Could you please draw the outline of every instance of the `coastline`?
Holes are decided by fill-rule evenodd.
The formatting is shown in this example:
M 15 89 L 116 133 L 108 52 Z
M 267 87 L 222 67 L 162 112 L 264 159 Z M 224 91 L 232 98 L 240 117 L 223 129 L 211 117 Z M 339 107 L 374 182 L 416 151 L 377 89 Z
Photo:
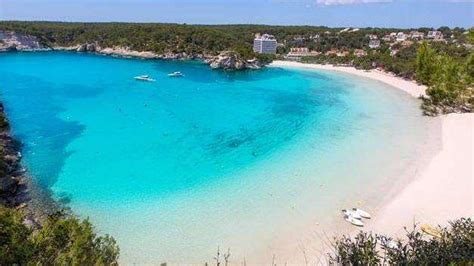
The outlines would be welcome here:
M 441 122 L 441 148 L 427 163 L 420 158 L 420 170 L 386 201 L 381 203 L 381 207 L 365 225 L 364 230 L 390 235 L 401 236 L 405 233 L 404 226 L 409 228 L 415 223 L 427 223 L 434 226 L 438 225 L 444 225 L 450 221 L 462 217 L 473 217 L 473 181 L 474 174 L 472 162 L 474 158 L 473 150 L 474 144 L 473 138 L 474 134 L 474 114 L 470 113 L 459 114 L 455 113 L 437 117 Z M 349 67 L 298 63 L 296 62 L 276 61 L 269 66 L 276 67 L 299 68 L 342 72 L 379 81 L 405 92 L 416 98 L 425 94 L 426 87 L 419 85 L 412 81 L 405 80 L 382 71 L 376 70 L 365 71 Z
M 404 79 L 383 71 L 372 69 L 374 70 L 367 70 L 367 71 L 354 68 L 355 67 L 337 66 L 332 65 L 312 64 L 308 64 L 296 62 L 288 61 L 281 61 L 277 60 L 270 64 L 269 67 L 281 67 L 298 68 L 318 70 L 333 71 L 341 72 L 371 79 L 379 81 L 403 91 L 414 97 L 426 96 L 426 86 L 420 85 L 413 81 Z
M 449 221 L 463 217 L 473 217 L 473 178 L 474 174 L 472 162 L 474 158 L 473 150 L 474 144 L 473 138 L 474 132 L 474 114 L 450 114 L 441 116 L 442 124 L 442 146 L 441 150 L 420 173 L 391 200 L 385 204 L 374 220 L 368 223 L 366 229 L 371 231 L 399 236 L 404 234 L 403 226 L 410 227 L 414 224 L 446 225 Z
M 199 53 L 195 54 L 188 54 L 184 52 L 175 53 L 171 52 L 160 54 L 149 51 L 140 51 L 132 50 L 126 47 L 111 47 L 102 48 L 95 44 L 82 44 L 84 45 L 69 46 L 65 47 L 61 46 L 56 46 L 48 48 L 34 48 L 9 50 L 0 48 L 0 53 L 11 52 L 39 52 L 58 51 L 84 53 L 91 53 L 104 56 L 108 56 L 120 58 L 130 58 L 148 60 L 179 60 L 184 61 L 195 60 L 199 60 L 208 65 L 212 69 L 220 69 L 228 71 L 241 70 L 249 69 L 254 70 L 260 69 L 266 65 L 256 60 L 245 60 L 234 53 L 223 51 L 217 55 L 203 54 Z
M 454 197 L 463 200 L 469 200 L 469 188 L 472 187 L 472 181 L 465 183 L 452 182 L 452 179 L 440 175 L 440 170 L 447 174 L 451 174 L 453 168 L 446 167 L 444 163 L 453 160 L 459 160 L 462 167 L 469 166 L 469 157 L 472 161 L 472 150 L 471 155 L 462 153 L 458 154 L 459 147 L 465 150 L 472 146 L 472 141 L 469 146 L 469 137 L 473 135 L 472 125 L 474 121 L 472 114 L 462 114 L 464 115 L 452 114 L 454 115 L 441 116 L 434 119 L 443 121 L 443 148 L 436 157 L 442 157 L 436 161 L 435 158 L 429 163 L 425 165 L 420 173 L 406 182 L 406 186 L 404 185 L 396 191 L 396 195 L 393 199 L 389 199 L 387 204 L 381 202 L 382 208 L 373 213 L 376 218 L 366 223 L 365 230 L 381 230 L 376 232 L 389 234 L 392 231 L 403 233 L 403 226 L 411 226 L 412 222 L 411 217 L 419 218 L 418 213 L 426 209 L 429 204 L 434 205 L 427 214 L 422 216 L 427 222 L 431 222 L 438 218 L 441 224 L 452 218 L 456 218 L 449 208 L 455 205 L 460 208 L 455 210 L 461 212 L 465 209 L 463 205 L 450 199 Z M 413 199 L 418 198 L 419 192 L 423 193 L 428 192 L 424 197 L 424 201 L 417 204 L 412 203 Z M 444 184 L 450 184 L 449 189 L 453 188 L 447 200 L 444 197 Z M 362 75 L 366 73 L 372 73 L 341 66 L 340 69 L 353 71 Z M 462 194 L 464 198 L 460 197 L 455 189 L 460 185 L 467 189 Z M 440 208 L 438 201 L 445 201 L 442 210 L 444 216 L 436 216 Z M 432 185 L 433 174 L 437 179 L 436 186 L 432 187 L 433 191 L 427 188 L 427 184 Z M 463 181 L 469 181 L 469 174 L 466 179 L 463 170 L 459 174 Z M 392 85 L 382 80 L 390 75 L 382 74 L 378 80 L 387 84 Z M 413 204 L 413 210 L 406 211 L 406 203 Z M 402 81 L 410 83 L 409 81 L 403 80 L 392 76 L 394 82 Z M 446 145 L 447 140 L 452 142 L 456 140 L 456 144 Z M 462 127 L 463 124 L 472 126 Z M 414 191 L 408 188 L 415 187 Z M 417 182 L 419 178 L 422 182 Z M 441 193 L 443 197 L 438 197 Z M 472 177 L 472 168 L 470 174 Z M 416 95 L 409 94 L 415 97 Z M 469 117 L 472 119 L 465 119 Z
M 31 227 L 39 227 L 42 216 L 48 212 L 49 208 L 46 208 L 46 204 L 40 207 L 39 204 L 43 203 L 43 198 L 45 198 L 37 187 L 33 183 L 26 170 L 22 165 L 21 161 L 22 157 L 21 152 L 21 142 L 11 135 L 10 126 L 3 104 L 0 101 L 0 118 L 1 122 L 0 131 L 0 156 L 2 157 L 0 175 L 0 206 L 18 210 L 25 214 L 24 223 Z
M 61 208 L 60 204 L 55 201 L 50 194 L 50 192 L 40 187 L 29 174 L 29 172 L 22 163 L 22 156 L 21 151 L 22 147 L 22 143 L 12 134 L 9 121 L 2 101 L 0 99 L 0 155 L 2 158 L 0 168 L 0 206 L 21 211 L 25 216 L 23 222 L 29 226 L 34 227 L 38 227 L 47 215 L 54 213 L 61 209 L 68 210 L 65 208 Z

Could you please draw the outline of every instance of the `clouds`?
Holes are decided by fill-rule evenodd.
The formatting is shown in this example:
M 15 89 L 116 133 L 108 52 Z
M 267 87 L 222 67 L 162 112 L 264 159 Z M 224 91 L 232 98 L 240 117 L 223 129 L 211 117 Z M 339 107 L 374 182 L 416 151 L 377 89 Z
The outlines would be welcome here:
M 332 5 L 340 5 L 359 4 L 378 3 L 389 3 L 393 1 L 391 0 L 318 0 L 315 2 L 319 5 L 327 5 L 325 6 Z

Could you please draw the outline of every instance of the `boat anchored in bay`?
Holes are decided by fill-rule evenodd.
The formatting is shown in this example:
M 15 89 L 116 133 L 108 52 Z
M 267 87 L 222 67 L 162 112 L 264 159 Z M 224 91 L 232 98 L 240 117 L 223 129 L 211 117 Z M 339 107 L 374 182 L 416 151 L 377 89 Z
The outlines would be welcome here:
M 184 77 L 184 74 L 178 71 L 175 72 L 171 73 L 168 74 L 169 77 Z
M 140 76 L 134 77 L 135 80 L 144 81 L 153 82 L 156 81 L 149 76 L 147 75 L 142 75 Z

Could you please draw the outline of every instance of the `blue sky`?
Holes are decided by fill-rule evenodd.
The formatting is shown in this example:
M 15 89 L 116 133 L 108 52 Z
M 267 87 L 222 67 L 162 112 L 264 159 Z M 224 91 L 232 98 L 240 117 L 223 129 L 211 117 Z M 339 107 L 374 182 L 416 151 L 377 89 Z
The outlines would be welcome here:
M 198 24 L 249 24 L 310 25 L 373 27 L 400 27 L 405 28 L 425 26 L 429 27 L 450 26 L 456 26 L 469 27 L 474 26 L 474 0 L 0 0 L 0 20 L 38 20 L 61 21 L 100 21 L 153 22 L 168 22 Z

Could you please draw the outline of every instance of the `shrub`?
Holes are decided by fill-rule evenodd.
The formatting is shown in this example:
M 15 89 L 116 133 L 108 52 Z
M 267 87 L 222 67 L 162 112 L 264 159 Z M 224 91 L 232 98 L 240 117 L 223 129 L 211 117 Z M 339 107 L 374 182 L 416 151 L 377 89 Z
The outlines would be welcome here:
M 474 265 L 474 224 L 470 218 L 462 218 L 453 222 L 447 227 L 438 227 L 438 232 L 437 236 L 431 236 L 418 230 L 418 226 L 414 226 L 412 230 L 406 232 L 406 239 L 394 241 L 393 239 L 382 235 L 375 235 L 371 233 L 361 232 L 353 238 L 345 236 L 335 241 L 334 246 L 334 253 L 329 255 L 329 261 L 331 264 L 354 265 L 377 265 L 381 264 L 400 265 Z
M 41 228 L 33 230 L 25 226 L 22 222 L 24 217 L 16 210 L 0 207 L 0 265 L 26 265 L 30 264 L 41 265 L 117 265 L 119 250 L 114 239 L 107 235 L 103 237 L 95 234 L 92 226 L 88 220 L 80 220 L 74 217 L 60 212 L 50 216 L 44 222 Z

